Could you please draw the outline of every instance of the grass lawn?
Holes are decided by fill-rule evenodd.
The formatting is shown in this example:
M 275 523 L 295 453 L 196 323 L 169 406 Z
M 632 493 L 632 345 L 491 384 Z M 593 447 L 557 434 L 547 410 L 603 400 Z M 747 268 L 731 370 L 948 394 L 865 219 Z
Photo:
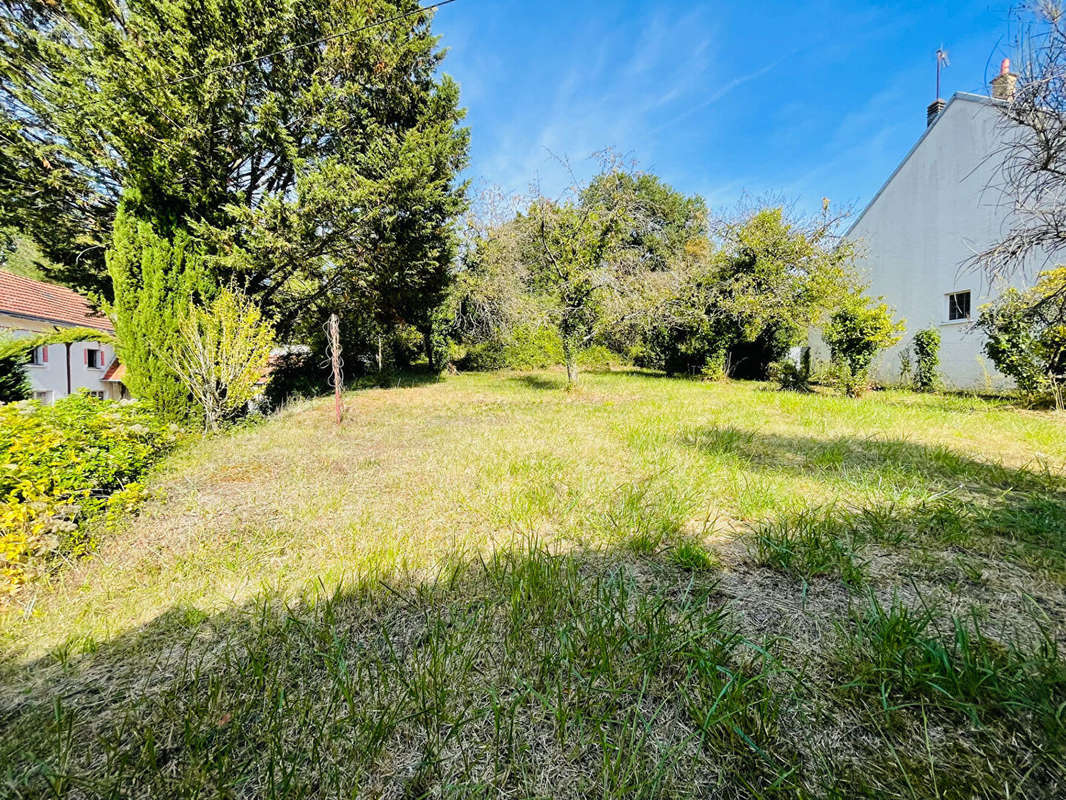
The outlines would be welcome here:
M 4 796 L 273 797 L 1063 797 L 1066 791 L 1066 420 L 977 398 L 885 392 L 858 399 L 785 393 L 754 383 L 700 383 L 622 372 L 583 375 L 580 390 L 566 394 L 560 372 L 452 376 L 438 383 L 354 392 L 346 397 L 347 422 L 338 430 L 325 400 L 297 405 L 264 422 L 197 442 L 170 456 L 154 478 L 155 498 L 93 557 L 26 592 L 0 616 L 0 787 Z

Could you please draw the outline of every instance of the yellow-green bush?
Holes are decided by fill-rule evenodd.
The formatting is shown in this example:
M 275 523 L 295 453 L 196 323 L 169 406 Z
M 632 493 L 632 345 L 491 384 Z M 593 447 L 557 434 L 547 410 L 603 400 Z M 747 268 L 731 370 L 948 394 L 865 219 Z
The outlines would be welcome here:
M 58 555 L 79 555 L 92 548 L 82 523 L 91 518 L 116 513 L 134 503 L 143 491 L 137 481 L 150 464 L 177 440 L 178 428 L 165 424 L 141 404 L 97 400 L 83 393 L 60 400 L 52 407 L 29 401 L 0 406 L 0 594 L 11 593 Z

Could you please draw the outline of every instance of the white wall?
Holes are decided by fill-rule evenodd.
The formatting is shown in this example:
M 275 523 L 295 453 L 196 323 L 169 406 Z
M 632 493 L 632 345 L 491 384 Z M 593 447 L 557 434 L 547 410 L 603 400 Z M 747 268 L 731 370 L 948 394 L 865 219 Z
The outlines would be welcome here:
M 114 347 L 93 342 L 75 342 L 70 345 L 70 372 L 71 390 L 76 393 L 81 388 L 103 392 L 105 397 L 118 400 L 121 395 L 121 384 L 101 380 L 114 359 Z M 44 402 L 51 403 L 67 395 L 66 345 L 62 344 L 48 345 L 48 362 L 41 365 L 27 365 L 26 373 L 34 392 L 45 392 Z M 0 314 L 0 332 L 18 337 L 26 337 L 56 329 L 54 324 L 22 319 Z M 96 369 L 86 366 L 85 352 L 90 349 L 102 349 L 104 353 L 102 368 Z
M 859 264 L 870 284 L 870 295 L 883 297 L 907 323 L 902 343 L 881 355 L 874 366 L 874 378 L 887 384 L 899 381 L 901 349 L 909 344 L 916 330 L 935 325 L 941 332 L 941 377 L 952 387 L 989 388 L 1008 386 L 1010 381 L 997 372 L 982 352 L 983 340 L 968 323 L 948 322 L 947 294 L 970 289 L 972 317 L 976 317 L 979 307 L 993 299 L 1007 284 L 991 287 L 984 275 L 966 268 L 966 260 L 1000 237 L 1010 210 L 1001 194 L 989 186 L 1001 162 L 993 156 L 1004 137 L 997 111 L 987 99 L 972 95 L 956 95 L 848 234 L 864 251 Z M 826 359 L 825 347 L 816 337 L 811 346 L 814 359 Z

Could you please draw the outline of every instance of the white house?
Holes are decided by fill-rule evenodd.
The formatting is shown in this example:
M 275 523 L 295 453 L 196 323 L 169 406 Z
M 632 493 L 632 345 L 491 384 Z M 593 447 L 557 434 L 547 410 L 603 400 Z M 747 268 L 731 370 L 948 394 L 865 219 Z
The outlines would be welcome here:
M 70 344 L 56 344 L 35 348 L 26 369 L 35 398 L 47 404 L 84 388 L 100 398 L 121 399 L 128 396 L 121 380 L 123 371 L 110 344 L 95 342 L 77 342 Z M 113 327 L 108 319 L 94 311 L 83 297 L 67 288 L 30 279 L 0 270 L 0 335 L 27 337 L 64 328 L 87 327 L 113 334 Z
M 940 375 L 950 388 L 996 388 L 1010 385 L 983 354 L 983 337 L 971 327 L 979 308 L 996 297 L 1008 284 L 991 285 L 981 272 L 968 267 L 968 260 L 999 238 L 1005 230 L 1012 206 L 998 188 L 997 175 L 1002 165 L 1005 128 L 996 105 L 1013 91 L 1015 78 L 1005 60 L 1000 76 L 992 83 L 992 97 L 957 92 L 948 102 L 938 99 L 927 110 L 927 128 L 846 234 L 861 247 L 860 267 L 870 284 L 869 295 L 882 297 L 907 324 L 901 344 L 881 354 L 874 365 L 873 378 L 887 385 L 900 381 L 901 350 L 909 345 L 915 332 L 934 325 L 942 334 Z M 828 358 L 824 344 L 815 336 L 812 341 L 812 361 Z

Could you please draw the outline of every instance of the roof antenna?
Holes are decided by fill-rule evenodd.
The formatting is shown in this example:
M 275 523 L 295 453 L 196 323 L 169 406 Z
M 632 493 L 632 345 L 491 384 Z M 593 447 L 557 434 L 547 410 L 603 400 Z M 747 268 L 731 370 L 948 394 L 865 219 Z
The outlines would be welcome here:
M 938 100 L 941 96 L 941 74 L 942 68 L 950 66 L 950 63 L 947 52 L 942 45 L 936 52 L 937 71 L 936 76 L 936 94 L 935 96 Z

